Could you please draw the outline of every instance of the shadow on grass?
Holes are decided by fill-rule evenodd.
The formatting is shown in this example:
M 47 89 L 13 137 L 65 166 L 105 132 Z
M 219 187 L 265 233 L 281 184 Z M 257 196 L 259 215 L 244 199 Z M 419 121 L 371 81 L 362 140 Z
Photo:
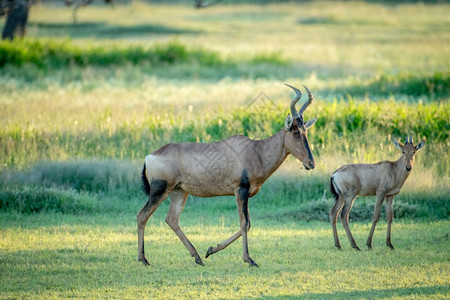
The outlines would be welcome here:
M 428 96 L 435 99 L 445 98 L 450 95 L 450 73 L 446 72 L 436 72 L 429 75 L 402 74 L 392 75 L 383 75 L 372 78 L 364 82 L 356 83 L 349 87 L 348 86 L 335 89 L 334 92 L 340 94 L 348 94 L 354 96 L 361 96 L 382 95 L 386 96 L 399 94 L 418 97 L 421 96 Z
M 101 38 L 120 38 L 144 35 L 159 35 L 182 34 L 197 34 L 202 32 L 200 31 L 163 26 L 155 24 L 140 24 L 129 26 L 113 25 L 102 22 L 67 23 L 54 23 L 34 22 L 30 22 L 28 26 L 38 28 L 38 35 L 53 36 L 69 36 L 73 38 L 86 38 L 90 37 Z
M 447 294 L 450 290 L 450 286 L 420 286 L 422 287 L 405 288 L 383 289 L 377 289 L 366 291 L 338 292 L 298 295 L 293 296 L 287 295 L 276 297 L 266 297 L 272 299 L 339 299 L 362 299 L 360 298 L 369 299 L 386 298 L 390 298 L 394 296 L 401 297 L 406 297 L 416 295 L 425 296 L 430 295 L 434 295 L 439 293 L 443 294 Z
M 100 28 L 106 26 L 106 23 L 102 22 L 93 22 L 71 23 L 55 23 L 35 22 L 29 22 L 29 26 L 33 26 L 41 29 L 56 30 L 70 30 L 91 28 Z
M 128 36 L 138 35 L 155 34 L 197 34 L 201 33 L 201 31 L 182 29 L 171 27 L 167 27 L 158 25 L 148 24 L 140 24 L 142 25 L 124 26 L 109 26 L 98 32 L 97 37 L 103 37 L 105 36 L 111 38 L 122 38 Z
M 390 25 L 382 20 L 373 20 L 362 18 L 354 17 L 356 18 L 340 18 L 339 16 L 331 15 L 325 15 L 327 16 L 307 17 L 302 17 L 296 22 L 300 25 L 308 26 L 309 25 L 316 25 L 339 26 L 352 26 L 356 25 L 360 26 L 369 25 Z

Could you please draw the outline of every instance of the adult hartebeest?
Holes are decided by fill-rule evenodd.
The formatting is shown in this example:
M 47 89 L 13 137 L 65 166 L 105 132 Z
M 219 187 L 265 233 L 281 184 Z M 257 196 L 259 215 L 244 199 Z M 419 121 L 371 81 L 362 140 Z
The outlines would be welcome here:
M 240 221 L 240 230 L 228 239 L 208 249 L 205 257 L 224 249 L 242 235 L 243 241 L 243 259 L 251 266 L 258 266 L 250 257 L 248 252 L 247 233 L 250 228 L 250 221 L 248 207 L 248 198 L 254 196 L 269 177 L 283 162 L 289 153 L 301 161 L 307 170 L 313 169 L 316 165 L 308 143 L 307 130 L 316 122 L 317 118 L 304 122 L 303 117 L 304 110 L 313 102 L 313 93 L 305 86 L 308 95 L 308 99 L 297 113 L 295 106 L 302 94 L 297 88 L 286 84 L 295 91 L 296 95 L 291 101 L 290 108 L 291 113 L 287 116 L 284 128 L 273 136 L 263 140 L 252 140 L 240 134 L 215 143 L 188 143 L 168 144 L 146 156 L 142 175 L 143 189 L 149 197 L 147 202 L 137 214 L 138 234 L 138 259 L 146 265 L 149 265 L 144 252 L 144 231 L 148 219 L 161 203 L 170 195 L 171 203 L 168 214 L 165 220 L 184 244 L 197 264 L 204 265 L 202 260 L 194 247 L 187 238 L 179 226 L 179 218 L 189 194 L 199 197 L 207 197 L 232 195 L 236 197 Z
M 394 249 L 391 240 L 391 226 L 393 218 L 393 202 L 394 196 L 398 194 L 409 175 L 412 169 L 416 152 L 422 148 L 425 142 L 423 140 L 414 146 L 412 137 L 406 137 L 405 146 L 393 139 L 392 140 L 395 146 L 402 151 L 402 155 L 396 162 L 384 161 L 373 164 L 353 164 L 345 165 L 338 169 L 332 174 L 330 182 L 330 189 L 336 200 L 334 207 L 330 210 L 330 218 L 332 225 L 335 243 L 335 246 L 339 249 L 341 248 L 336 229 L 337 216 L 341 211 L 340 218 L 351 245 L 356 250 L 360 250 L 355 241 L 349 228 L 348 221 L 349 214 L 355 199 L 358 195 L 365 196 L 376 195 L 376 200 L 371 229 L 366 244 L 370 250 L 372 247 L 372 239 L 375 227 L 380 217 L 382 202 L 386 199 L 385 209 L 386 207 L 387 229 L 386 243 L 389 248 Z

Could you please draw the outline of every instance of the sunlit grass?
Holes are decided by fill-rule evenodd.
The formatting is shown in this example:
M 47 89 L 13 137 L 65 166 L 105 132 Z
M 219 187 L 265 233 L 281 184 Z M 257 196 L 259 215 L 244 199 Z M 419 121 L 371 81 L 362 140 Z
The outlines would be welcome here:
M 75 64 L 41 55 L 42 63 L 6 64 L 0 71 L 0 298 L 60 299 L 65 298 L 255 298 L 338 299 L 359 298 L 428 299 L 449 298 L 450 290 L 448 233 L 450 165 L 449 150 L 449 85 L 450 55 L 449 6 L 444 3 L 431 5 L 317 1 L 263 5 L 236 5 L 226 1 L 201 11 L 187 5 L 150 5 L 139 2 L 111 7 L 100 4 L 81 8 L 78 12 L 78 24 L 72 24 L 70 8 L 45 4 L 32 5 L 26 41 L 1 46 L 16 47 L 24 55 L 33 55 L 33 47 L 53 45 L 52 54 L 90 58 Z M 146 232 L 146 254 L 152 266 L 146 268 L 137 262 L 136 214 L 146 200 L 140 189 L 140 173 L 144 156 L 168 142 L 213 142 L 237 133 L 257 139 L 265 138 L 282 129 L 292 93 L 283 83 L 309 86 L 316 99 L 305 113 L 305 119 L 320 118 L 308 134 L 317 169 L 307 172 L 291 156 L 249 202 L 252 229 L 249 234 L 249 250 L 261 268 L 249 268 L 242 260 L 241 240 L 205 260 L 206 267 L 198 267 L 164 220 L 171 200 L 165 201 L 149 220 Z M 375 233 L 372 251 L 354 252 L 339 222 L 338 229 L 343 251 L 335 250 L 327 213 L 334 201 L 329 191 L 329 174 L 345 163 L 397 160 L 400 154 L 389 138 L 403 139 L 409 134 L 426 141 L 425 148 L 417 154 L 414 168 L 401 193 L 395 199 L 392 241 L 397 250 L 391 252 L 385 245 L 386 222 L 382 218 Z M 189 196 L 181 220 L 181 227 L 200 253 L 237 232 L 239 222 L 233 197 L 202 199 Z M 356 200 L 349 221 L 357 243 L 362 249 L 370 228 L 374 197 L 361 197 Z M 159 62 L 136 49 L 153 50 L 161 46 Z M 181 60 L 168 61 L 165 55 L 173 50 L 173 44 Z M 214 57 L 216 64 L 202 56 Z
M 261 6 L 257 5 L 241 5 L 237 8 L 231 5 L 219 5 L 206 10 L 196 10 L 191 7 L 181 5 L 169 6 L 138 3 L 127 6 L 117 5 L 113 8 L 101 5 L 85 7 L 79 10 L 79 24 L 72 24 L 70 8 L 36 4 L 31 10 L 28 37 L 38 37 L 73 38 L 77 45 L 84 46 L 93 44 L 110 49 L 126 40 L 128 45 L 148 47 L 175 39 L 191 47 L 201 47 L 218 53 L 221 57 L 246 60 L 258 54 L 281 57 L 285 60 L 295 62 L 294 71 L 303 77 L 314 74 L 320 78 L 367 77 L 377 73 L 386 74 L 436 72 L 448 71 L 450 53 L 445 44 L 449 37 L 448 26 L 448 4 L 428 5 L 406 4 L 392 5 L 353 2 L 352 3 L 321 2 L 291 3 Z
M 105 29 L 120 34 L 122 28 L 127 28 L 127 34 L 122 34 L 118 37 L 130 39 L 130 43 L 148 45 L 158 41 L 167 41 L 176 36 L 181 41 L 191 45 L 206 46 L 225 55 L 252 55 L 256 52 L 281 52 L 287 59 L 315 64 L 316 72 L 331 65 L 349 66 L 358 73 L 365 73 L 365 67 L 372 70 L 396 68 L 391 71 L 448 68 L 443 64 L 449 55 L 447 47 L 439 47 L 439 42 L 448 37 L 447 4 L 433 5 L 423 5 L 405 4 L 395 6 L 379 4 L 358 3 L 312 2 L 310 3 L 260 6 L 254 5 L 240 5 L 237 14 L 235 6 L 220 5 L 206 10 L 196 10 L 188 6 L 156 6 L 139 3 L 128 6 L 117 5 L 114 9 L 102 6 L 85 7 L 79 10 L 79 25 L 93 23 L 98 26 L 71 26 L 70 8 L 51 7 L 54 17 L 50 22 L 47 17 L 50 12 L 47 6 L 35 6 L 32 11 L 29 31 L 30 36 L 75 36 L 82 43 L 84 39 L 109 40 L 119 36 L 105 34 Z M 162 33 L 167 33 L 168 28 L 174 30 L 174 34 L 159 34 L 151 29 L 140 31 L 135 28 L 146 25 L 159 26 Z M 44 24 L 66 25 L 50 27 Z M 266 31 L 260 31 L 262 24 Z M 185 30 L 179 33 L 175 30 Z
M 140 160 L 154 150 L 169 142 L 206 142 L 217 141 L 235 134 L 243 134 L 255 139 L 266 138 L 281 130 L 288 111 L 289 93 L 280 84 L 277 93 L 285 91 L 284 100 L 259 98 L 251 106 L 250 94 L 256 89 L 243 83 L 236 84 L 230 83 L 211 90 L 215 104 L 209 103 L 207 99 L 198 107 L 189 100 L 198 97 L 211 97 L 210 93 L 195 91 L 190 87 L 161 87 L 156 91 L 151 91 L 147 99 L 138 100 L 138 95 L 147 94 L 141 91 L 135 96 L 131 90 L 129 101 L 122 101 L 120 94 L 94 101 L 100 94 L 96 92 L 86 98 L 81 94 L 66 95 L 71 99 L 60 98 L 58 106 L 48 93 L 31 93 L 27 101 L 19 100 L 15 103 L 4 103 L 5 111 L 8 115 L 0 136 L 3 141 L 2 168 L 26 167 L 40 160 L 67 160 L 75 158 L 90 158 L 103 157 L 123 159 Z M 417 165 L 432 169 L 439 174 L 448 176 L 449 166 L 447 160 L 449 108 L 447 103 L 407 103 L 388 100 L 375 102 L 342 100 L 329 103 L 316 96 L 315 102 L 306 113 L 308 118 L 319 117 L 318 121 L 308 134 L 315 155 L 325 158 L 317 160 L 318 170 L 329 172 L 340 165 L 327 163 L 334 158 L 343 163 L 366 162 L 397 159 L 399 153 L 392 145 L 390 138 L 403 139 L 411 133 L 416 140 L 425 139 L 428 145 L 418 156 Z M 236 86 L 243 87 L 243 95 L 226 107 L 229 90 L 233 90 Z M 157 103 L 156 95 L 162 95 L 168 105 Z M 339 154 L 336 159 L 336 150 Z
M 393 241 L 397 249 L 391 252 L 384 244 L 385 224 L 381 221 L 374 236 L 374 250 L 357 253 L 346 243 L 344 230 L 338 229 L 344 243 L 342 252 L 334 249 L 331 230 L 327 224 L 281 223 L 254 220 L 249 239 L 250 254 L 260 264 L 260 268 L 249 268 L 241 259 L 241 244 L 239 240 L 223 251 L 205 260 L 206 267 L 197 266 L 182 244 L 168 226 L 164 224 L 161 217 L 156 216 L 147 229 L 146 250 L 152 266 L 144 267 L 136 259 L 136 236 L 133 215 L 127 214 L 113 219 L 107 216 L 89 217 L 65 217 L 54 215 L 43 215 L 24 218 L 17 215 L 2 215 L 1 227 L 0 258 L 3 274 L 7 274 L 8 280 L 1 280 L 2 297 L 64 298 L 68 297 L 135 298 L 143 294 L 153 298 L 179 297 L 214 298 L 221 297 L 234 298 L 292 296 L 311 299 L 360 297 L 367 298 L 375 296 L 409 298 L 439 298 L 448 296 L 449 276 L 446 257 L 449 250 L 445 236 L 448 221 L 425 223 L 394 223 Z M 232 220 L 227 219 L 225 227 L 218 224 L 219 216 L 209 216 L 202 220 L 189 218 L 188 208 L 182 222 L 183 229 L 201 254 L 210 246 L 226 238 L 237 230 L 237 216 Z M 352 228 L 357 241 L 362 243 L 369 231 L 369 224 L 353 224 Z

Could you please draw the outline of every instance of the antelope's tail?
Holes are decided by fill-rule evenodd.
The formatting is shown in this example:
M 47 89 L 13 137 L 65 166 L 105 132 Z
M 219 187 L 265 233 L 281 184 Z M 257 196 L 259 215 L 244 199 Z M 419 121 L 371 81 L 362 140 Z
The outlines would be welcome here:
M 145 162 L 143 168 L 141 175 L 142 187 L 142 189 L 146 195 L 150 195 L 150 185 L 146 176 L 146 167 Z
M 330 179 L 330 192 L 332 193 L 335 200 L 336 201 L 338 200 L 339 196 L 339 192 L 340 192 L 338 188 L 335 187 L 334 178 L 334 174 L 333 174 Z

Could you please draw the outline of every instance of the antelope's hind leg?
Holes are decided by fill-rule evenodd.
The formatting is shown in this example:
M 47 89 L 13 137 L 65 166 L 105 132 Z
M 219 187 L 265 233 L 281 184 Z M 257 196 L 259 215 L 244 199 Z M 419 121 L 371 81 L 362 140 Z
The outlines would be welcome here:
M 163 180 L 152 180 L 150 184 L 150 194 L 147 203 L 143 207 L 137 214 L 138 236 L 138 260 L 143 262 L 144 265 L 149 265 L 149 263 L 145 257 L 144 246 L 144 234 L 146 225 L 149 218 L 159 206 L 168 196 L 167 186 L 167 182 Z
M 200 265 L 205 266 L 197 251 L 185 235 L 181 229 L 179 225 L 179 219 L 185 204 L 188 194 L 180 189 L 178 189 L 171 192 L 170 195 L 171 199 L 171 203 L 169 211 L 165 220 L 167 224 L 168 224 L 183 243 L 186 247 L 191 255 L 195 258 L 195 262 Z
M 360 249 L 357 245 L 353 237 L 349 227 L 349 215 L 354 202 L 356 198 L 355 194 L 350 196 L 346 196 L 345 201 L 345 203 L 340 215 L 341 221 L 345 230 L 351 245 L 355 250 L 360 251 Z
M 338 216 L 344 205 L 344 200 L 342 196 L 339 196 L 339 197 L 336 201 L 335 205 L 333 207 L 330 211 L 329 215 L 332 226 L 334 238 L 335 246 L 336 248 L 341 249 L 341 247 L 338 236 L 336 227 L 337 221 Z

